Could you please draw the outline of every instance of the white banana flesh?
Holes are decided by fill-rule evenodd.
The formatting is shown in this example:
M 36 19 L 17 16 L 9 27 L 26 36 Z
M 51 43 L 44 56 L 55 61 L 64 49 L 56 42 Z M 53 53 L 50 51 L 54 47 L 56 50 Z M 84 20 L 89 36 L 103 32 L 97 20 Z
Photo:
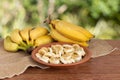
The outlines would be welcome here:
M 80 45 L 76 44 L 70 45 L 69 44 L 61 45 L 55 44 L 57 45 L 52 45 L 49 47 L 44 48 L 44 47 L 39 50 L 37 54 L 36 52 L 36 57 L 43 61 L 43 62 L 55 64 L 68 64 L 80 61 L 81 59 L 82 61 L 82 57 L 86 55 L 83 53 L 85 53 L 84 49 L 81 49 L 82 47 L 77 47 Z M 76 52 L 76 50 L 79 48 L 80 48 L 81 52 L 79 51 L 81 53 Z M 75 50 L 71 52 L 67 52 L 69 48 L 70 51 L 70 49 L 73 50 Z M 64 53 L 60 54 L 62 53 L 58 53 L 62 51 Z

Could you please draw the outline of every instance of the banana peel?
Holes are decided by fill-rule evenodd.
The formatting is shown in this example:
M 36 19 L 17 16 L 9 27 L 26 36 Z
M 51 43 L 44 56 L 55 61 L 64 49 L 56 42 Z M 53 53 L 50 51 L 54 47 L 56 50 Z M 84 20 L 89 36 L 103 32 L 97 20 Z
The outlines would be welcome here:
M 46 36 L 41 36 L 35 40 L 35 44 L 33 45 L 36 47 L 40 45 L 45 44 L 52 42 L 53 42 L 53 38 L 49 35 L 44 35 Z
M 69 28 L 71 28 L 76 31 L 78 31 L 82 33 L 87 37 L 89 38 L 93 38 L 95 36 L 87 30 L 80 26 L 78 26 L 69 22 L 61 20 L 52 20 L 51 23 L 57 25 L 55 26 L 60 25 L 64 27 L 65 26 L 69 26 Z
M 51 24 L 50 23 L 51 32 L 50 33 L 51 37 L 57 41 L 61 42 L 65 42 L 76 43 L 86 47 L 88 46 L 87 42 L 80 42 L 72 40 L 59 33 L 59 32 L 55 30 Z
M 48 30 L 46 28 L 38 26 L 38 27 L 33 28 L 30 32 L 30 38 L 31 42 L 30 40 L 31 44 L 34 44 L 34 40 L 35 40 L 39 37 L 45 35 L 49 34 L 48 33 Z
M 11 38 L 9 37 L 11 36 L 7 36 L 4 40 L 4 49 L 11 52 L 15 52 L 19 50 L 27 51 L 25 50 L 28 49 L 22 46 L 20 46 L 16 43 L 12 42 Z
M 30 30 L 32 30 L 32 27 L 26 27 L 28 28 L 24 28 L 24 29 L 20 31 L 20 34 L 24 42 L 25 41 L 27 44 L 28 45 L 32 46 L 32 44 L 30 42 L 30 38 L 29 33 L 30 35 Z
M 70 24 L 62 24 L 64 23 L 60 21 L 56 21 L 56 23 L 52 23 L 52 22 L 51 20 L 52 27 L 53 25 L 55 29 L 61 34 L 68 38 L 73 40 L 78 41 L 84 42 L 89 40 L 89 38 L 84 35 L 85 34 L 79 31 L 75 30 L 74 26 L 71 26 L 70 28 Z M 55 22 L 55 21 L 54 20 L 54 22 Z
M 25 47 L 27 46 L 26 43 L 25 43 L 20 35 L 20 30 L 19 29 L 15 29 L 11 32 L 10 36 L 11 40 L 16 43 L 22 46 L 26 46 Z

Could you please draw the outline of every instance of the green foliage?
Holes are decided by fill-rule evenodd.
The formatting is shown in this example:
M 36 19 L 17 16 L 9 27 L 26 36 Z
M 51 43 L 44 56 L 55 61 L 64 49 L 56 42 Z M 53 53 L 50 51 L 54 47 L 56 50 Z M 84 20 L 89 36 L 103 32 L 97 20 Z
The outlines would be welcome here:
M 115 16 L 113 17 L 117 17 L 113 14 L 117 14 L 119 11 L 119 4 L 120 4 L 119 0 L 93 0 L 91 4 L 91 9 L 90 7 L 92 17 L 94 18 L 98 18 L 96 19 L 100 18 L 100 16 L 108 17 L 109 18 Z
M 83 26 L 83 27 L 87 29 L 91 32 L 97 37 L 95 38 L 106 39 L 120 39 L 120 30 L 120 1 L 118 0 L 1 0 L 0 5 L 0 36 L 3 38 L 10 33 L 12 29 L 16 28 L 20 28 L 20 29 L 28 26 L 43 25 L 44 25 L 43 22 L 47 17 L 49 14 L 53 17 L 52 18 L 65 20 L 73 23 L 77 25 Z
M 39 17 L 38 11 L 36 7 L 37 3 L 37 0 L 22 0 L 23 5 L 27 13 L 25 14 L 27 15 L 26 18 L 26 22 L 33 24 L 35 24 L 39 22 L 41 20 L 37 17 Z

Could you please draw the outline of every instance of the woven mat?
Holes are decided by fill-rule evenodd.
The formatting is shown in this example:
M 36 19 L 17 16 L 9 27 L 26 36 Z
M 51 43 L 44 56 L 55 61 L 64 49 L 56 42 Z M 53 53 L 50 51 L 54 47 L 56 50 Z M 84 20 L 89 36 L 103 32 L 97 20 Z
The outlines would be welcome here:
M 23 52 L 16 52 L 14 53 L 5 51 L 3 47 L 3 40 L 0 40 L 0 79 L 9 78 L 13 77 L 13 76 L 22 74 L 27 68 L 31 66 L 32 67 L 39 67 L 41 69 L 45 69 L 49 67 L 46 67 L 37 63 L 34 61 L 32 59 L 30 55 Z M 107 55 L 109 54 L 114 50 L 112 46 L 111 46 L 106 42 L 107 41 L 94 39 L 90 41 L 90 44 L 89 49 L 91 50 L 92 54 L 92 58 L 94 58 Z

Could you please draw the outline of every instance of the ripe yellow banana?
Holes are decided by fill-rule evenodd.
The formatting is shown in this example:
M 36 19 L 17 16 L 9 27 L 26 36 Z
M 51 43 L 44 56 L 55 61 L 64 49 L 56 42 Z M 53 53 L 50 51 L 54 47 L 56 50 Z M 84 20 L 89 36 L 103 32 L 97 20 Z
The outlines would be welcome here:
M 35 41 L 38 37 L 48 34 L 48 30 L 46 28 L 42 27 L 36 27 L 30 31 L 30 35 L 31 43 L 34 44 L 34 39 Z
M 87 42 L 81 42 L 75 41 L 66 37 L 58 32 L 53 28 L 54 27 L 50 25 L 51 30 L 50 33 L 51 37 L 57 41 L 61 42 L 65 42 L 76 43 L 86 47 L 88 46 Z
M 85 37 L 92 38 L 95 36 L 92 34 L 87 30 L 82 27 L 76 25 L 69 22 L 64 21 L 60 20 L 62 21 L 58 20 L 53 20 L 52 23 L 57 24 L 55 23 L 61 24 L 63 24 L 60 26 L 66 25 L 73 29 L 74 30 L 81 32 L 85 35 L 87 36 Z M 60 23 L 58 23 L 58 22 L 59 22 Z
M 27 46 L 23 41 L 21 36 L 20 35 L 20 30 L 19 29 L 15 29 L 11 32 L 10 36 L 11 40 L 16 43 L 23 46 Z
M 23 40 L 27 42 L 27 45 L 31 45 L 29 41 L 30 40 L 29 33 L 30 35 L 30 30 L 33 28 L 29 27 L 27 28 L 26 28 L 20 31 L 20 34 Z
M 74 26 L 70 27 L 69 26 L 71 25 L 65 24 L 59 20 L 58 22 L 57 20 L 55 24 L 55 20 L 53 23 L 51 20 L 51 23 L 54 28 L 55 29 L 61 34 L 68 38 L 73 40 L 78 41 L 84 42 L 89 40 L 89 38 L 85 36 L 85 34 L 81 32 L 76 30 L 75 28 L 74 30 Z
M 35 41 L 35 47 L 36 47 L 40 45 L 49 43 L 53 41 L 53 38 L 49 35 L 46 35 L 38 37 Z
M 12 42 L 11 38 L 9 37 L 11 36 L 7 36 L 4 40 L 4 49 L 8 51 L 15 52 L 20 49 L 25 51 L 27 49 L 24 47 L 20 46 L 16 43 Z

